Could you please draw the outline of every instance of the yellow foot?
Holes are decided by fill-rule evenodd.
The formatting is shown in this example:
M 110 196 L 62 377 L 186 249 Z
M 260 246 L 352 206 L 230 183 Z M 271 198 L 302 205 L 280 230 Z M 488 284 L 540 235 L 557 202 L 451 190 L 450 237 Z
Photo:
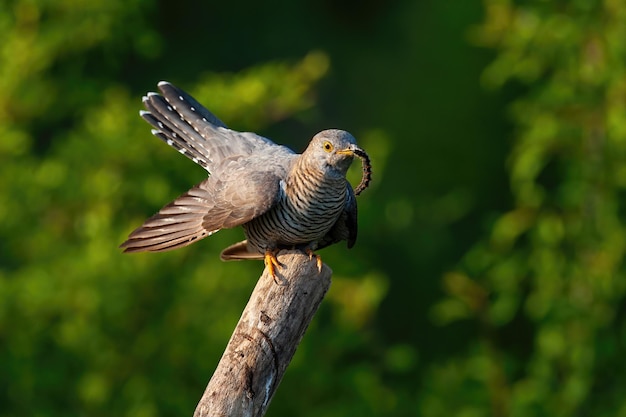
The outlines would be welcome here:
M 312 260 L 314 256 L 316 259 L 316 263 L 318 271 L 318 273 L 321 273 L 323 263 L 321 257 L 313 252 L 314 251 L 308 248 L 307 247 L 306 252 L 309 256 L 309 259 Z
M 264 263 L 274 281 L 277 282 L 276 272 L 276 268 L 282 267 L 282 264 L 277 260 L 276 255 L 277 251 L 265 250 Z

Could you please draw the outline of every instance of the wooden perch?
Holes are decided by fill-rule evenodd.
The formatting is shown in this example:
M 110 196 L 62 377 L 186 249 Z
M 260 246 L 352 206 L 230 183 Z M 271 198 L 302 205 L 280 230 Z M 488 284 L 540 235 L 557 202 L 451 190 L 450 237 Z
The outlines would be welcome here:
M 307 328 L 329 287 L 332 271 L 324 264 L 320 274 L 314 261 L 299 251 L 282 251 L 278 258 L 283 266 L 278 270 L 276 283 L 266 269 L 260 278 L 209 383 L 194 413 L 194 417 L 241 416 L 263 416 Z

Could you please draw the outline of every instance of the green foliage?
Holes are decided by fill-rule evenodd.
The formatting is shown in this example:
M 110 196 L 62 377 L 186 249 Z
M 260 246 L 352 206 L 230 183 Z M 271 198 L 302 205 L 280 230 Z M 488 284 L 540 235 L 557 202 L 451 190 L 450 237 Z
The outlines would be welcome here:
M 257 277 L 259 265 L 232 265 L 228 270 L 219 262 L 187 264 L 184 253 L 151 257 L 123 257 L 116 245 L 152 211 L 184 190 L 183 180 L 173 182 L 176 155 L 153 139 L 137 114 L 141 99 L 119 83 L 98 82 L 89 73 L 73 73 L 74 67 L 84 65 L 91 48 L 111 38 L 121 20 L 137 18 L 139 4 L 102 2 L 88 5 L 23 1 L 14 3 L 15 21 L 4 18 L 5 56 L 15 57 L 3 63 L 1 92 L 2 168 L 0 219 L 2 258 L 0 273 L 0 387 L 0 415 L 152 415 L 189 413 L 231 332 L 253 281 L 229 279 L 225 275 Z M 206 75 L 188 89 L 226 120 L 235 120 L 250 129 L 281 120 L 312 105 L 312 87 L 327 70 L 328 56 L 313 52 L 298 62 L 278 62 L 259 65 L 239 74 Z M 188 186 L 203 179 L 200 169 L 185 179 Z M 176 378 L 179 391 L 170 391 L 171 378 Z M 180 161 L 180 172 L 194 170 Z M 165 340 L 176 340 L 166 347 Z
M 626 3 L 616 1 L 532 2 L 520 6 L 504 1 L 486 1 L 487 21 L 474 33 L 477 40 L 497 48 L 500 53 L 484 73 L 484 83 L 494 87 L 513 80 L 525 85 L 527 92 L 511 104 L 511 116 L 515 124 L 514 145 L 508 161 L 514 207 L 495 221 L 490 237 L 474 247 L 465 257 L 461 271 L 449 274 L 444 281 L 450 297 L 440 303 L 433 312 L 439 321 L 467 320 L 480 324 L 480 336 L 471 344 L 464 358 L 434 372 L 433 378 L 458 393 L 462 401 L 452 407 L 442 407 L 448 415 L 626 415 L 624 367 L 620 358 L 624 342 L 624 316 L 620 309 L 626 293 L 623 259 L 626 254 L 623 171 L 626 160 Z
M 333 3 L 269 2 L 202 2 L 9 0 L 0 4 L 0 315 L 0 416 L 37 415 L 144 416 L 192 414 L 263 266 L 257 262 L 221 263 L 217 253 L 241 237 L 241 230 L 224 231 L 184 249 L 162 254 L 122 255 L 116 246 L 149 215 L 205 177 L 206 173 L 150 135 L 148 126 L 137 116 L 142 96 L 163 78 L 183 87 L 235 129 L 256 131 L 301 151 L 315 131 L 334 126 L 351 131 L 372 158 L 374 182 L 359 198 L 359 240 L 352 251 L 339 244 L 320 253 L 334 271 L 332 288 L 298 350 L 267 415 L 386 416 L 521 416 L 626 415 L 626 373 L 620 355 L 625 346 L 624 191 L 626 184 L 626 6 L 622 0 L 528 1 L 485 0 L 483 10 L 477 2 L 366 2 L 356 8 Z M 357 163 L 348 176 L 355 185 L 361 177 Z

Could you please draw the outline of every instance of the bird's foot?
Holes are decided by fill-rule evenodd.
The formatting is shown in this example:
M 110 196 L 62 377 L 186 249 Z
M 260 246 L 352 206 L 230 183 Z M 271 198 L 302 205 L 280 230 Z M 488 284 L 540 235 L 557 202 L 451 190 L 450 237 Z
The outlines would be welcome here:
M 321 257 L 315 253 L 314 252 L 312 249 L 308 248 L 306 248 L 305 251 L 311 261 L 312 260 L 314 256 L 316 259 L 316 263 L 318 271 L 318 273 L 321 273 L 323 263 Z
M 278 251 L 273 251 L 269 249 L 265 251 L 264 259 L 264 263 L 269 272 L 270 275 L 277 284 L 278 282 L 276 274 L 276 269 L 283 266 L 278 260 L 276 256 Z

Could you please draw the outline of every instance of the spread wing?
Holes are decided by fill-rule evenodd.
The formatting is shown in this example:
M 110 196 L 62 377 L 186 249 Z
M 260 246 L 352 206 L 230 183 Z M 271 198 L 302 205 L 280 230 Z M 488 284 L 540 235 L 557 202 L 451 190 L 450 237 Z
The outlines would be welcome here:
M 161 94 L 149 93 L 142 99 L 146 110 L 140 112 L 141 117 L 155 128 L 151 131 L 154 135 L 213 174 L 214 169 L 226 159 L 236 156 L 246 156 L 255 153 L 272 153 L 284 155 L 294 154 L 289 148 L 277 144 L 266 138 L 251 132 L 240 132 L 227 128 L 223 122 L 186 92 L 167 82 L 163 81 L 158 84 Z
M 278 200 L 282 192 L 280 184 L 282 170 L 267 171 L 246 169 L 246 164 L 233 159 L 222 175 L 213 175 L 163 208 L 137 229 L 130 234 L 128 239 L 120 246 L 126 252 L 157 251 L 166 251 L 189 245 L 222 229 L 234 227 L 245 223 L 269 210 Z
M 297 155 L 287 147 L 277 145 L 270 140 L 251 132 L 239 132 L 227 128 L 225 124 L 187 93 L 167 82 L 159 82 L 160 94 L 150 93 L 142 99 L 147 111 L 140 112 L 141 117 L 154 127 L 153 134 L 210 172 L 211 176 L 163 208 L 133 232 L 121 246 L 125 252 L 164 251 L 183 247 L 223 229 L 243 224 L 268 210 L 277 200 L 281 194 L 280 182 L 286 175 L 286 171 Z

